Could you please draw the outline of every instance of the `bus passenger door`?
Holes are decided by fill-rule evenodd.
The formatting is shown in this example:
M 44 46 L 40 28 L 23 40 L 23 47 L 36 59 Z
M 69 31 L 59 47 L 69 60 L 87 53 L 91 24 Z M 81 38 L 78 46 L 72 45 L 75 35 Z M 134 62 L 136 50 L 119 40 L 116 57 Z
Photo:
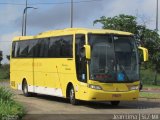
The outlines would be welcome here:
M 87 86 L 86 88 L 87 84 L 87 65 L 85 55 L 85 51 L 84 47 L 85 43 L 85 35 L 83 34 L 77 34 L 76 37 L 76 41 L 75 56 L 76 68 L 76 72 L 77 78 L 79 82 L 78 86 L 78 90 L 76 91 L 80 94 L 77 94 L 77 98 L 83 96 L 86 92 Z

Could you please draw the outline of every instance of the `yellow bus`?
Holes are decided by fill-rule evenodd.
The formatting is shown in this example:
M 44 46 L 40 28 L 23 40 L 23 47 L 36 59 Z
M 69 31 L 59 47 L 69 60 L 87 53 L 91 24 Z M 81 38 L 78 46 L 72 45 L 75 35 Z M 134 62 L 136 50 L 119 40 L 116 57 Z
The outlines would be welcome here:
M 34 93 L 42 94 L 61 97 L 69 99 L 71 104 L 77 104 L 79 100 L 88 101 L 109 101 L 113 105 L 118 105 L 122 101 L 128 101 L 137 100 L 139 95 L 140 76 L 139 75 L 139 62 L 138 48 L 136 45 L 133 34 L 126 32 L 111 30 L 96 30 L 92 29 L 80 28 L 67 28 L 69 29 L 50 31 L 41 33 L 35 36 L 21 36 L 14 38 L 12 45 L 12 50 L 10 64 L 10 84 L 13 89 L 22 90 L 25 96 L 29 96 Z M 146 48 L 140 47 L 143 52 L 144 61 L 148 61 L 148 52 Z

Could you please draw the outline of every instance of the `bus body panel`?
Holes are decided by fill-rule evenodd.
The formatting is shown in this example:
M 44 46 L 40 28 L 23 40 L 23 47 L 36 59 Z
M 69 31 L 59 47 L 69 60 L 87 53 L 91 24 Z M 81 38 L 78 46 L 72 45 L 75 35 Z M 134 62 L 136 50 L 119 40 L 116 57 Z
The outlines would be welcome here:
M 25 78 L 27 80 L 29 85 L 33 85 L 34 80 L 33 79 L 33 59 L 12 59 L 11 61 L 10 76 L 12 78 L 10 78 L 12 82 L 11 83 L 11 87 L 14 88 L 19 89 L 17 90 L 22 90 L 22 82 Z M 14 80 L 14 86 L 12 85 L 13 83 Z

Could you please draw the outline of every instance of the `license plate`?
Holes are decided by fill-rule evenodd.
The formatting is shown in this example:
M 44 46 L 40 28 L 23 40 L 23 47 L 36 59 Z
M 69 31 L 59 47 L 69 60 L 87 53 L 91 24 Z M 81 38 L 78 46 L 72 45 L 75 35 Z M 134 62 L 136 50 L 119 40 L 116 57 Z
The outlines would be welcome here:
M 121 94 L 112 94 L 112 97 L 121 97 Z

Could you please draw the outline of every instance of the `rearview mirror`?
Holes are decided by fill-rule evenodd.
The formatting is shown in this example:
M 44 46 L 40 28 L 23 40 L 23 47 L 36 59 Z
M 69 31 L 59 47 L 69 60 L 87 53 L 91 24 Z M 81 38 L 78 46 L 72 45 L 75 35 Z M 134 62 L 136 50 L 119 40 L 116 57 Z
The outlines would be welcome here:
M 91 50 L 90 45 L 84 45 L 85 51 L 85 53 L 86 59 L 90 60 L 91 58 Z
M 138 47 L 143 53 L 143 59 L 144 63 L 146 61 L 148 61 L 148 49 L 147 49 L 143 47 Z

